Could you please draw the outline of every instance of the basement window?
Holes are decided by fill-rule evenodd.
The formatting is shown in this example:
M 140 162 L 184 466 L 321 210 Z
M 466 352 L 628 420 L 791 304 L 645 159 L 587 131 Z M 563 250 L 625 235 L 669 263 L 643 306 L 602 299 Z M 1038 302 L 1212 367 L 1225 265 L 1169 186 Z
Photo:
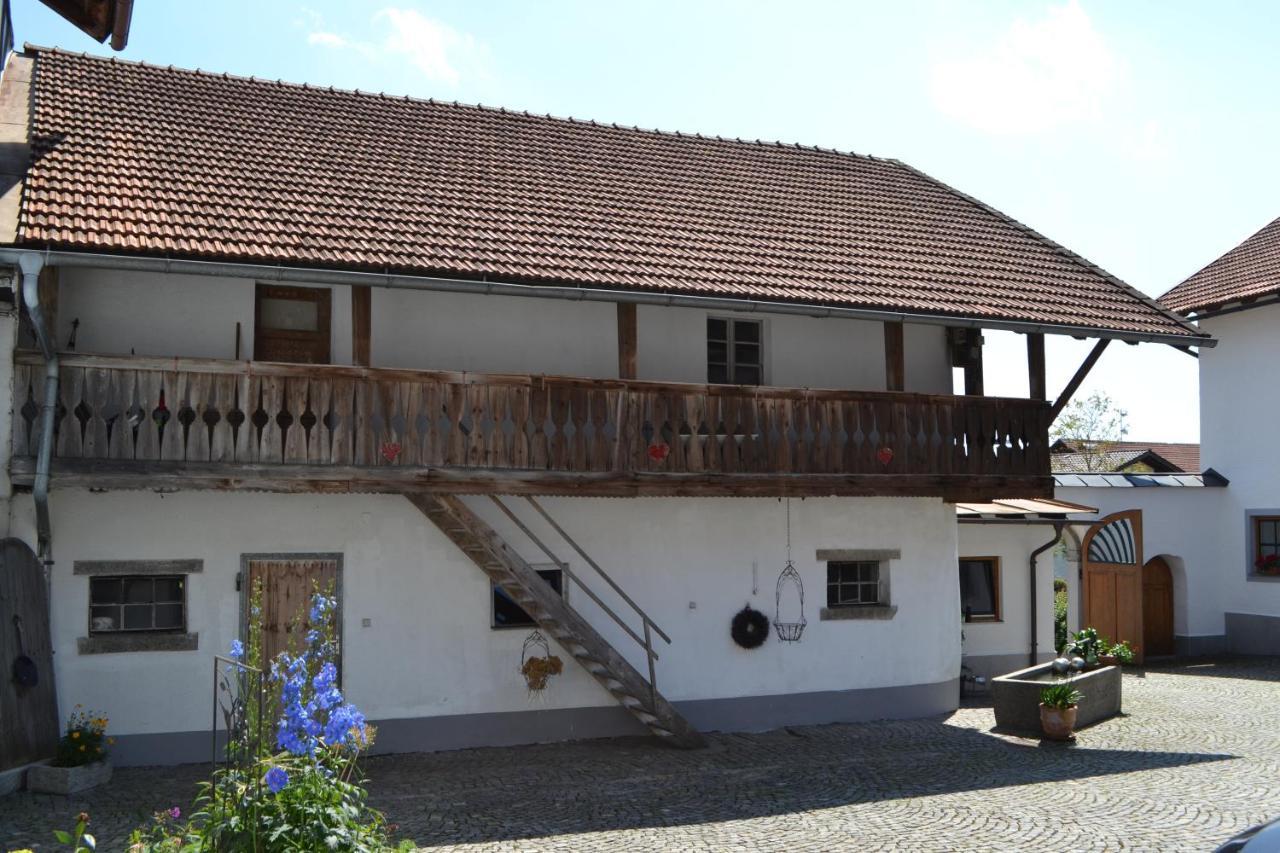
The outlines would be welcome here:
M 962 611 L 965 622 L 1000 621 L 1000 565 L 998 557 L 961 557 L 959 561 L 959 575 Z
M 890 600 L 890 562 L 902 557 L 898 549 L 819 549 L 816 554 L 818 560 L 826 565 L 826 606 L 820 609 L 820 619 L 825 620 L 885 620 L 894 618 L 897 608 Z
M 880 563 L 873 561 L 833 561 L 827 563 L 827 606 L 831 608 L 869 605 L 873 606 L 881 604 L 880 597 Z
M 186 577 L 176 576 L 142 576 L 94 577 L 90 580 L 89 636 L 127 632 L 184 632 L 186 624 Z
M 713 384 L 761 385 L 764 381 L 763 356 L 763 325 L 761 321 L 708 317 L 707 322 L 707 382 Z
M 491 628 L 510 628 L 535 626 L 536 622 L 527 612 L 500 587 L 494 583 L 492 587 L 492 615 Z M 559 596 L 564 597 L 563 571 L 558 568 L 537 569 L 538 574 Z

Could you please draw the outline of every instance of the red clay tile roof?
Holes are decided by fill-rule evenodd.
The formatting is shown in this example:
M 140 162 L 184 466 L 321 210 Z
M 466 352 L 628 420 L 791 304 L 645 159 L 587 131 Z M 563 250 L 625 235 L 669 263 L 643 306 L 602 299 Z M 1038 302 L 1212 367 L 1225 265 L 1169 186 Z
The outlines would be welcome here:
M 1007 217 L 897 161 L 775 143 L 754 143 L 643 130 L 477 107 L 348 92 L 145 65 L 28 47 L 34 58 L 33 164 L 25 189 L 17 243 L 116 253 L 132 253 L 804 303 L 1006 321 L 1067 325 L 1139 335 L 1195 336 L 1199 332 L 1105 272 Z
M 1200 473 L 1200 445 L 1195 443 L 1146 442 L 1138 441 L 1115 441 L 1107 443 L 1109 455 L 1113 454 L 1115 458 L 1107 460 L 1115 464 L 1108 470 L 1117 470 L 1148 453 L 1153 453 L 1170 464 L 1177 472 Z M 1075 471 L 1080 469 L 1076 460 L 1065 458 L 1083 456 L 1070 440 L 1059 439 L 1050 450 L 1055 471 Z
M 1160 301 L 1171 309 L 1180 313 L 1205 312 L 1229 303 L 1250 300 L 1280 292 L 1280 219 L 1279 217 L 1240 244 L 1173 288 L 1161 297 Z

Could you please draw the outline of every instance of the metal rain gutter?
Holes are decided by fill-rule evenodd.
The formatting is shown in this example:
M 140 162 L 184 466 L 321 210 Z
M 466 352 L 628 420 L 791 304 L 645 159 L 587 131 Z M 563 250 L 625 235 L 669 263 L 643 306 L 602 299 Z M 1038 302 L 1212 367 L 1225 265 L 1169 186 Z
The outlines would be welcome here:
M 243 278 L 307 284 L 334 284 L 516 296 L 675 307 L 688 307 L 723 311 L 762 312 L 823 318 L 830 317 L 970 328 L 985 328 L 1027 333 L 1054 334 L 1122 340 L 1130 343 L 1151 342 L 1180 346 L 1214 347 L 1217 342 L 1214 338 L 1171 334 L 1127 332 L 1076 325 L 1049 324 L 988 318 L 959 317 L 859 308 L 847 308 L 774 301 L 641 292 L 570 286 L 533 285 L 508 282 L 323 269 L 92 253 L 8 248 L 0 250 L 0 260 L 15 262 L 23 255 L 35 254 L 45 258 L 50 265 Z
M 1059 520 L 1052 522 L 1054 530 L 1054 537 L 1043 545 L 1034 550 L 1029 557 L 1030 603 L 1030 656 L 1029 665 L 1034 667 L 1037 663 L 1038 642 L 1037 637 L 1037 591 L 1036 564 L 1038 557 L 1058 543 L 1068 522 Z
M 58 399 L 59 373 L 59 359 L 39 295 L 39 275 L 46 263 L 40 253 L 25 253 L 16 259 L 21 275 L 22 298 L 33 326 L 37 340 L 45 360 L 44 398 L 41 410 L 41 428 L 37 457 L 37 464 L 33 487 L 33 500 L 35 505 L 39 556 L 46 565 L 52 563 L 52 541 L 48 502 L 51 464 Z

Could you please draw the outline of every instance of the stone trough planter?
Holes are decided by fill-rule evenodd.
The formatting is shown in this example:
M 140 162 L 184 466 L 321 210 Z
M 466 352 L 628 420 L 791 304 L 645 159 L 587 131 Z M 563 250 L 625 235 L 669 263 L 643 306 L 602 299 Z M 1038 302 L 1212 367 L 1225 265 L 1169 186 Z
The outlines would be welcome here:
M 1039 734 L 1041 730 L 1039 709 L 1040 691 L 1053 682 L 1064 679 L 1053 674 L 1050 662 L 996 677 L 991 682 L 991 691 L 997 728 L 1025 733 Z M 1075 674 L 1070 681 L 1083 696 L 1078 706 L 1075 728 L 1080 729 L 1115 715 L 1121 711 L 1121 671 L 1119 667 L 1110 666 Z
M 109 761 L 101 761 L 74 767 L 59 767 L 48 765 L 33 765 L 27 771 L 26 786 L 28 790 L 35 792 L 65 795 L 89 789 L 106 783 L 112 776 L 112 766 Z

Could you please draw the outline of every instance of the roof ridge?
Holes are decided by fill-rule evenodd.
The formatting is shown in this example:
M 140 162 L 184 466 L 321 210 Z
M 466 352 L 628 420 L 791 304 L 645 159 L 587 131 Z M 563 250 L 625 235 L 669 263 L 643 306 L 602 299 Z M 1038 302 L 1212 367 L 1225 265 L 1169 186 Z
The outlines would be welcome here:
M 1167 290 L 1158 298 L 1162 301 L 1191 281 L 1241 248 L 1247 243 L 1263 232 L 1280 222 L 1280 216 L 1277 216 L 1251 232 L 1229 249 L 1221 253 L 1211 260 Z M 1198 311 L 1200 306 L 1192 306 L 1185 309 L 1189 311 Z M 1204 307 L 1212 305 L 1213 301 L 1204 302 Z
M 1127 294 L 1150 307 L 1182 328 L 1193 332 L 1196 337 L 1207 337 L 1206 333 L 1190 323 L 1184 318 L 1093 262 L 1002 211 L 901 160 L 893 159 L 893 162 L 961 198 L 983 209 L 1034 238 L 1061 255 L 1102 277 Z
M 188 74 L 211 79 L 236 80 L 260 84 L 270 84 L 307 91 L 322 91 L 334 94 L 453 107 L 497 114 L 521 116 L 561 123 L 590 126 L 662 137 L 717 142 L 748 147 L 790 149 L 884 163 L 897 164 L 896 159 L 831 147 L 779 140 L 749 139 L 696 132 L 650 128 L 571 116 L 563 116 L 505 107 L 421 97 L 407 94 L 397 95 L 329 85 L 325 86 L 268 78 L 172 65 L 163 65 L 140 60 L 93 54 L 86 51 L 73 51 L 58 47 L 47 47 L 26 42 L 23 46 L 24 53 L 53 54 L 109 63 Z

